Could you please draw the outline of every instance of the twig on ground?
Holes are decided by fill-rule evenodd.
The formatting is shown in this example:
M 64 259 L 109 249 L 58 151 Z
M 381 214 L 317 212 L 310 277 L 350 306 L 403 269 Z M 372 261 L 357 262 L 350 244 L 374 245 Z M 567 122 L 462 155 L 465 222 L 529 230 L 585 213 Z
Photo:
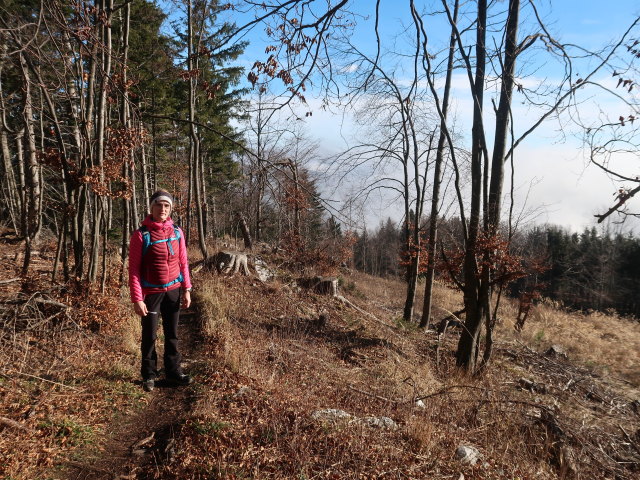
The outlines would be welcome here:
M 625 437 L 631 446 L 639 453 L 640 453 L 640 447 L 637 442 L 633 440 L 630 436 L 621 425 L 618 425 L 618 427 L 623 433 Z
M 487 389 L 483 387 L 479 387 L 471 385 L 452 385 L 431 394 L 426 395 L 416 398 L 416 401 L 422 400 L 440 395 L 447 393 L 456 388 L 466 388 L 479 390 L 486 391 Z
M 344 297 L 340 295 L 334 297 L 341 302 L 353 308 L 357 311 L 367 316 L 375 321 L 391 330 L 395 334 L 399 336 L 399 334 L 395 331 L 395 327 L 379 319 L 374 315 L 364 310 L 353 303 Z
M 0 416 L 0 425 L 4 425 L 6 427 L 22 430 L 27 430 L 27 428 L 23 425 L 16 421 L 9 418 Z
M 49 383 L 67 388 L 76 391 L 81 391 L 81 390 L 75 387 L 61 383 L 50 380 L 34 375 L 23 372 L 15 372 L 16 374 L 40 380 Z M 5 376 L 4 373 L 3 376 Z
M 361 394 L 375 398 L 386 402 L 398 404 L 403 402 L 391 399 L 375 394 L 358 389 L 350 385 L 346 386 L 351 390 Z

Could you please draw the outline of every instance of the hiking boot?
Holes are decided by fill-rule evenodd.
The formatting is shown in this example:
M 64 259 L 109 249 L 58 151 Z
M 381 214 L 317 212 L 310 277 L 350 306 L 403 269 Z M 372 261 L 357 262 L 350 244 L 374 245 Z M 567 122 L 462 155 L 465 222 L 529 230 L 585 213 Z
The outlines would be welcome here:
M 153 378 L 143 379 L 143 387 L 144 391 L 149 392 L 153 391 L 155 386 L 155 379 Z
M 192 377 L 186 374 L 182 374 L 172 375 L 167 378 L 170 382 L 171 382 L 177 385 L 182 386 L 191 384 L 193 381 Z

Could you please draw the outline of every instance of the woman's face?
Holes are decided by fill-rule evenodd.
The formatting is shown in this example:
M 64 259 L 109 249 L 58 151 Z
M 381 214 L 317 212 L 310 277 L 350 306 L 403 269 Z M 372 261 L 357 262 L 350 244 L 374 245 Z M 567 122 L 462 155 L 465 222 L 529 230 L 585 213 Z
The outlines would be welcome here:
M 166 221 L 169 216 L 171 210 L 171 206 L 169 202 L 163 201 L 154 202 L 151 207 L 151 214 L 154 221 L 158 222 L 162 222 Z

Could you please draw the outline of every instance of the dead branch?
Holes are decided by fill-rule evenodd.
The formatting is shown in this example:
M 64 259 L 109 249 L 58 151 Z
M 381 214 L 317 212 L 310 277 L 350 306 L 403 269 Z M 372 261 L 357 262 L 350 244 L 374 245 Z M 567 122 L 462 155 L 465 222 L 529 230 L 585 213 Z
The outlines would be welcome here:
M 421 396 L 416 398 L 416 401 L 423 400 L 448 393 L 452 390 L 457 388 L 461 388 L 461 389 L 465 388 L 479 390 L 485 392 L 488 390 L 483 387 L 479 387 L 471 385 L 452 385 L 433 393 L 427 395 Z
M 23 372 L 15 371 L 13 373 L 31 378 L 63 387 L 76 391 L 81 391 L 81 390 L 75 387 L 43 378 L 35 375 L 30 374 Z
M 16 421 L 9 418 L 0 416 L 0 425 L 10 428 L 26 431 L 28 429 L 23 425 Z
M 364 395 L 372 397 L 385 402 L 397 404 L 404 403 L 399 401 L 391 399 L 369 392 L 364 391 L 356 388 L 350 385 L 346 386 L 351 390 Z
M 617 211 L 621 206 L 625 204 L 627 200 L 631 198 L 640 191 L 640 186 L 639 186 L 620 196 L 618 202 L 606 212 L 603 214 L 599 214 L 593 215 L 598 219 L 596 223 L 601 223 L 609 216 L 613 213 Z
M 357 311 L 367 316 L 375 321 L 380 324 L 390 329 L 397 335 L 395 331 L 395 327 L 392 326 L 379 319 L 374 315 L 362 309 L 341 295 L 338 295 L 334 297 L 341 302 L 351 307 Z

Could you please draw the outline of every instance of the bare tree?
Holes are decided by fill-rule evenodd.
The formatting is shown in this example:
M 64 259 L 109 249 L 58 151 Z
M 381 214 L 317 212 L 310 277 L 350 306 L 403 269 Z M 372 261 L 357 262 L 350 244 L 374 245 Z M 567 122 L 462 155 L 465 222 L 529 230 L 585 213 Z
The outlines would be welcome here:
M 364 134 L 358 134 L 359 139 L 355 145 L 337 157 L 330 167 L 331 174 L 339 177 L 338 186 L 361 175 L 365 178 L 355 198 L 366 198 L 378 190 L 387 190 L 401 200 L 403 206 L 404 258 L 407 287 L 403 317 L 407 322 L 412 320 L 423 238 L 421 224 L 427 189 L 427 180 L 435 130 L 430 124 L 431 116 L 422 106 L 430 103 L 418 86 L 420 79 L 416 64 L 407 86 L 403 83 L 406 79 L 397 77 L 370 58 L 354 49 L 357 61 L 365 67 L 359 77 L 354 78 L 354 93 L 352 97 L 357 109 L 357 117 L 364 130 Z

